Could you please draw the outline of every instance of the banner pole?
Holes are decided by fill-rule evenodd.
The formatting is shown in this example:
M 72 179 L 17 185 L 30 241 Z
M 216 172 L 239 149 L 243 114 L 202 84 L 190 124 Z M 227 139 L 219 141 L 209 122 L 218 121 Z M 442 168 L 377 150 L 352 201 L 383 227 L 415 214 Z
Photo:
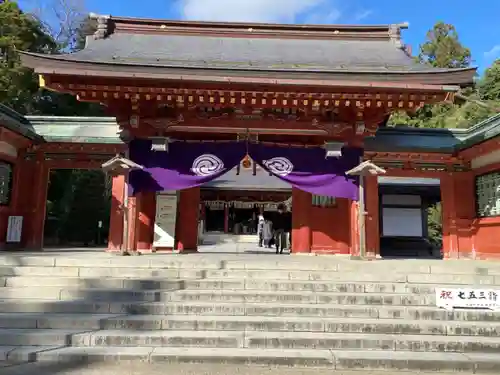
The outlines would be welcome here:
M 122 249 L 122 255 L 130 255 L 128 247 L 129 233 L 128 200 L 128 183 L 129 181 L 128 176 L 128 172 L 124 174 L 124 182 L 123 195 L 124 193 L 123 202 L 123 231 L 122 242 L 123 240 Z M 125 158 L 129 158 L 129 152 L 128 147 L 125 153 Z

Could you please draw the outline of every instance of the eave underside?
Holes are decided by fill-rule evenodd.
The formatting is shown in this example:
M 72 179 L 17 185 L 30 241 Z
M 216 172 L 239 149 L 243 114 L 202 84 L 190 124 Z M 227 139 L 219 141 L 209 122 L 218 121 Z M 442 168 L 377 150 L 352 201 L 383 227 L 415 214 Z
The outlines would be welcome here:
M 437 71 L 393 71 L 389 70 L 373 71 L 369 69 L 341 69 L 326 71 L 302 68 L 297 68 L 293 70 L 248 68 L 244 69 L 183 68 L 182 66 L 160 67 L 142 65 L 99 63 L 69 61 L 53 56 L 40 55 L 23 53 L 22 58 L 24 65 L 34 69 L 38 74 L 94 77 L 103 78 L 127 79 L 174 80 L 221 84 L 225 83 L 238 84 L 259 84 L 268 85 L 313 86 L 322 87 L 327 86 L 389 88 L 400 88 L 425 90 L 456 91 L 462 86 L 472 84 L 472 79 L 475 69 L 465 69 Z

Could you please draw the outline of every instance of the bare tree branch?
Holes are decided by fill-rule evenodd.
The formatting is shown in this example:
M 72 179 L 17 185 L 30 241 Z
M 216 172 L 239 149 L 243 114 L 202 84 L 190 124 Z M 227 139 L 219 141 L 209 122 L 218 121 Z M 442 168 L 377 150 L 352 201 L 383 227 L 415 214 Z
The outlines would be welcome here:
M 47 33 L 51 35 L 56 42 L 60 45 L 62 50 L 69 50 L 73 48 L 76 42 L 77 35 L 77 31 L 87 14 L 85 0 L 31 0 L 28 10 L 42 25 Z

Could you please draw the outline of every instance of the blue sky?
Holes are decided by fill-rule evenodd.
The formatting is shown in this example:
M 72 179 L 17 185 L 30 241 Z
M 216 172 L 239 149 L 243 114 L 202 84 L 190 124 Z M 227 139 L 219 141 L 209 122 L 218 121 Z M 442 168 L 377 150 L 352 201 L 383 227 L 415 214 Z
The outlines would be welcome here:
M 85 0 L 85 6 L 88 11 L 119 16 L 177 19 L 239 21 L 252 21 L 298 23 L 339 23 L 384 24 L 408 21 L 411 27 L 403 33 L 404 42 L 411 45 L 414 51 L 418 51 L 418 47 L 425 39 L 425 34 L 436 21 L 443 21 L 455 25 L 459 33 L 461 41 L 472 50 L 474 64 L 483 70 L 496 58 L 500 58 L 500 0 L 476 0 L 472 2 L 464 0 L 421 0 L 413 1 L 398 0 L 225 0 Z M 33 6 L 33 0 L 21 0 L 21 7 L 28 9 Z M 39 0 L 36 4 L 50 2 L 55 0 Z M 65 0 L 77 2 L 81 4 L 82 0 Z

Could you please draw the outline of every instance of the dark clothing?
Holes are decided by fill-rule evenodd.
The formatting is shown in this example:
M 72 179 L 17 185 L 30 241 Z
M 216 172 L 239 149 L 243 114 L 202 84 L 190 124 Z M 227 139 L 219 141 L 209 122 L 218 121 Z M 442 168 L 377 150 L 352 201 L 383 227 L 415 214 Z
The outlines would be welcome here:
M 281 230 L 285 231 L 287 229 L 288 223 L 287 213 L 280 213 L 278 212 L 273 221 L 273 229 L 277 231 L 277 230 Z
M 286 243 L 286 233 L 284 230 L 280 229 L 281 230 L 276 230 L 275 234 L 276 248 L 276 253 L 282 253 L 285 247 Z

